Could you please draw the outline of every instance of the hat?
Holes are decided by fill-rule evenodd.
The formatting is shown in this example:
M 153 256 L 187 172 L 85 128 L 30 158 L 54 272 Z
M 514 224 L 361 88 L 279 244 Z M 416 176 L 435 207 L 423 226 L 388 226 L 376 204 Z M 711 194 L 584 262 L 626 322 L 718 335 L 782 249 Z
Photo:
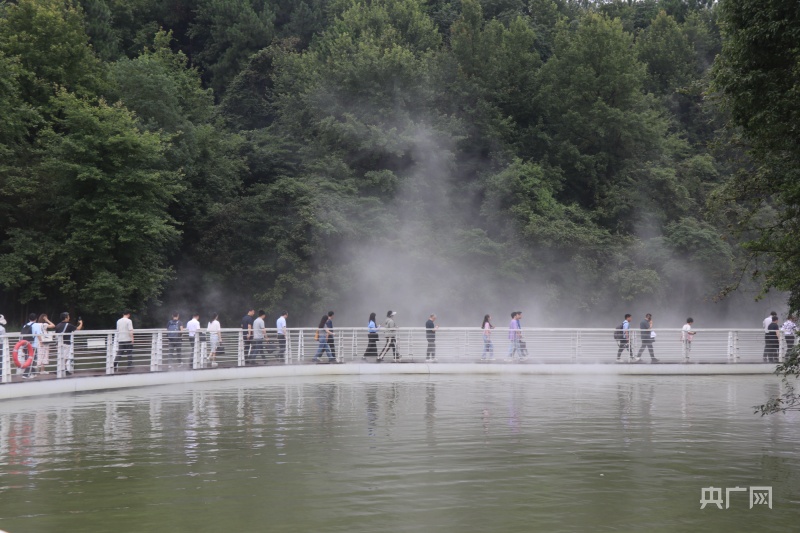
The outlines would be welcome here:
M 397 315 L 397 312 L 396 311 L 392 311 L 391 314 L 391 316 L 393 316 Z
M 3 315 L 1 313 L 0 316 L 0 325 L 6 325 L 7 323 L 7 322 Z

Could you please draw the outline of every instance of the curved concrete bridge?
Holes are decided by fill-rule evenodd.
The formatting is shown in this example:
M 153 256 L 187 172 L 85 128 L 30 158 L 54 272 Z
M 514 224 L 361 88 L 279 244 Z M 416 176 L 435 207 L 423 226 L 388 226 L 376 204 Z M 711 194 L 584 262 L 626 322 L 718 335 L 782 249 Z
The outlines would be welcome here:
M 495 360 L 489 361 L 482 331 L 476 328 L 439 328 L 435 338 L 435 362 L 426 362 L 429 346 L 425 328 L 404 328 L 398 331 L 397 342 L 401 359 L 399 364 L 391 362 L 391 353 L 379 365 L 373 357 L 363 358 L 368 342 L 365 328 L 342 328 L 336 330 L 334 346 L 337 364 L 312 362 L 319 343 L 314 338 L 316 329 L 291 329 L 283 343 L 278 343 L 275 330 L 267 331 L 267 341 L 262 344 L 250 343 L 239 329 L 222 330 L 222 350 L 218 349 L 212 366 L 209 339 L 181 337 L 179 344 L 169 342 L 165 330 L 137 330 L 129 368 L 127 354 L 121 360 L 115 331 L 76 332 L 71 339 L 60 338 L 52 345 L 47 374 L 35 374 L 33 379 L 22 380 L 22 369 L 16 368 L 11 352 L 19 337 L 14 333 L 3 338 L 1 399 L 149 386 L 287 376 L 432 374 L 525 375 L 717 375 L 770 374 L 775 372 L 776 362 L 764 363 L 764 332 L 760 330 L 699 330 L 690 348 L 682 339 L 680 330 L 658 330 L 654 350 L 658 364 L 652 364 L 647 350 L 642 351 L 640 360 L 635 359 L 643 346 L 638 332 L 632 329 L 629 344 L 623 344 L 619 361 L 620 344 L 614 340 L 614 331 L 607 329 L 526 329 L 522 331 L 526 351 L 507 357 L 513 346 L 504 330 L 495 330 L 491 338 Z M 785 345 L 774 354 L 776 360 L 785 356 Z M 384 347 L 383 334 L 378 343 L 378 351 Z

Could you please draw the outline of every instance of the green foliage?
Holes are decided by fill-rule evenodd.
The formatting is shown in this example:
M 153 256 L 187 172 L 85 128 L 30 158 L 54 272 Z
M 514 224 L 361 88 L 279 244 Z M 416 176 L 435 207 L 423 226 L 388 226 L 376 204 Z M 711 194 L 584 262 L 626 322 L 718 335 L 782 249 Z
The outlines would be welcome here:
M 696 62 L 695 53 L 688 39 L 673 18 L 661 11 L 648 28 L 642 31 L 636 42 L 639 60 L 647 65 L 648 74 L 647 89 L 651 92 L 658 94 L 665 95 L 685 85 L 693 74 Z
M 631 229 L 624 221 L 630 221 L 639 177 L 633 171 L 658 156 L 666 133 L 666 123 L 655 108 L 655 103 L 642 92 L 647 67 L 635 57 L 632 36 L 624 32 L 621 23 L 593 13 L 584 17 L 576 27 L 561 25 L 553 56 L 541 69 L 541 87 L 539 95 L 542 118 L 538 127 L 540 137 L 546 140 L 541 155 L 552 165 L 562 168 L 564 176 L 562 199 L 596 211 L 603 225 Z
M 546 170 L 540 166 L 516 160 L 501 172 L 491 177 L 486 186 L 486 199 L 482 210 L 485 217 L 500 225 L 503 219 L 534 246 L 575 252 L 580 249 L 585 253 L 594 248 L 600 247 L 610 239 L 610 235 L 596 227 L 589 214 L 576 205 L 564 205 L 555 198 L 560 181 L 558 173 L 551 170 Z
M 252 53 L 269 45 L 275 35 L 274 22 L 275 15 L 271 3 L 265 0 L 201 0 L 197 8 L 197 15 L 191 27 L 190 36 L 202 45 L 196 59 L 210 74 L 212 87 L 220 93 L 243 67 Z
M 800 46 L 800 14 L 795 3 L 783 1 L 765 3 L 740 0 L 728 0 L 722 4 L 721 20 L 725 38 L 721 55 L 715 67 L 715 88 L 722 93 L 724 106 L 750 146 L 750 153 L 757 166 L 751 173 L 737 173 L 728 186 L 726 197 L 746 203 L 755 214 L 763 205 L 773 206 L 776 216 L 763 222 L 753 217 L 738 226 L 740 231 L 756 230 L 757 236 L 747 244 L 747 248 L 774 261 L 764 274 L 765 286 L 789 292 L 789 304 L 792 309 L 800 309 L 800 271 L 797 260 L 800 248 L 794 236 L 800 229 L 800 135 L 796 129 L 800 117 Z
M 24 102 L 19 85 L 20 68 L 17 62 L 10 59 L 0 52 L 0 123 L 2 127 L 0 131 L 0 174 L 9 171 L 7 166 L 24 142 L 26 135 L 36 119 L 36 113 L 29 105 Z
M 171 268 L 167 265 L 165 253 L 179 235 L 173 220 L 166 215 L 166 208 L 181 189 L 178 175 L 160 170 L 166 140 L 159 134 L 138 132 L 133 114 L 119 106 L 109 105 L 102 101 L 92 104 L 62 90 L 52 102 L 59 116 L 52 128 L 42 133 L 38 143 L 42 156 L 32 173 L 37 185 L 33 188 L 39 217 L 59 230 L 54 233 L 36 222 L 11 230 L 3 244 L 0 269 L 5 289 L 20 289 L 22 302 L 41 298 L 50 291 L 64 303 L 79 303 L 96 313 L 113 314 L 126 305 L 141 310 L 169 279 Z
M 85 32 L 82 12 L 71 3 L 61 0 L 21 0 L 16 4 L 6 5 L 4 15 L 0 20 L 0 49 L 9 57 L 17 58 L 21 67 L 19 81 L 25 101 L 35 105 L 45 105 L 59 86 L 86 96 L 102 86 L 102 68 L 89 45 L 88 38 Z
M 782 71 L 796 64 L 796 36 L 791 26 L 748 11 L 740 19 L 757 21 L 748 33 L 774 26 L 784 31 L 760 53 L 753 43 L 729 43 L 717 78 L 720 89 L 745 94 L 722 111 L 706 96 L 708 67 L 721 46 L 715 3 L 706 1 L 572 2 L 561 0 L 302 0 L 200 0 L 24 0 L 0 5 L 0 273 L 4 300 L 22 305 L 71 305 L 104 318 L 125 305 L 154 314 L 162 298 L 172 306 L 212 307 L 226 314 L 257 299 L 265 305 L 306 309 L 331 303 L 362 287 L 362 262 L 401 260 L 409 272 L 443 271 L 449 276 L 414 281 L 422 295 L 445 295 L 458 309 L 519 297 L 519 287 L 534 287 L 544 304 L 590 312 L 614 302 L 696 302 L 726 282 L 731 265 L 755 251 L 782 249 L 768 279 L 776 287 L 792 290 L 795 214 L 788 208 L 795 194 L 794 75 Z M 750 220 L 775 228 L 743 249 L 717 236 L 726 217 L 747 232 L 741 203 L 710 217 L 705 203 L 750 195 L 753 208 L 762 200 L 775 208 L 757 210 Z M 717 136 L 726 114 L 760 135 L 750 138 L 759 168 L 722 191 L 717 187 L 749 164 L 738 147 Z M 406 289 L 404 272 L 374 287 L 383 299 Z M 763 69 L 748 77 L 742 63 Z

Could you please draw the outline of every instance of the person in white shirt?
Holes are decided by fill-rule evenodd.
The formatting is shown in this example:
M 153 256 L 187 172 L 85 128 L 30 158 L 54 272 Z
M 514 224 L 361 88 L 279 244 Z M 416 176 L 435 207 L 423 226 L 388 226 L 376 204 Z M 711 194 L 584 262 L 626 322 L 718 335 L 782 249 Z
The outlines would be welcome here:
M 276 320 L 277 335 L 279 343 L 279 353 L 281 357 L 284 357 L 286 353 L 287 340 L 288 336 L 287 328 L 287 324 L 286 320 L 289 314 L 288 311 L 283 311 L 280 317 Z
M 38 339 L 41 332 L 40 326 L 36 323 L 37 315 L 34 313 L 30 313 L 28 317 L 28 322 L 23 327 L 22 334 L 27 328 L 31 333 L 28 335 L 21 336 L 21 339 L 29 341 L 34 351 L 34 355 L 38 345 Z M 23 370 L 22 379 L 31 379 L 35 377 L 33 373 L 35 366 L 35 354 L 30 364 Z M 22 350 L 27 357 L 28 352 L 27 350 Z
M 187 322 L 186 326 L 186 330 L 191 344 L 194 345 L 196 338 L 196 334 L 200 328 L 200 324 L 199 320 L 200 314 L 196 313 L 192 315 L 192 319 Z
M 693 338 L 696 332 L 692 331 L 693 323 L 693 318 L 689 317 L 686 323 L 682 328 L 682 332 L 681 337 L 682 342 L 684 351 L 684 358 L 687 363 L 689 361 Z
M 35 355 L 34 361 L 29 368 L 30 370 L 29 376 L 40 372 L 40 369 L 38 372 L 34 370 L 34 365 L 40 365 L 41 358 L 43 357 L 43 342 L 42 338 L 45 331 L 43 327 L 45 325 L 37 320 L 31 326 L 31 330 L 33 337 L 33 346 Z
M 797 330 L 797 326 L 795 322 L 795 317 L 791 314 L 787 319 L 782 325 L 780 329 L 786 344 L 786 354 L 790 354 L 794 347 L 795 341 L 795 335 Z
M 37 321 L 38 329 L 37 341 L 38 339 L 37 358 L 38 370 L 39 374 L 50 374 L 45 368 L 49 363 L 49 356 L 50 348 L 54 340 L 53 334 L 47 330 L 55 328 L 55 324 L 50 321 L 46 313 L 41 313 Z
M 768 329 L 773 320 L 773 317 L 777 317 L 778 316 L 777 312 L 773 311 L 772 311 L 769 316 L 766 317 L 763 321 L 763 328 L 765 333 L 768 333 Z
M 197 334 L 200 329 L 199 313 L 193 313 L 192 319 L 187 322 L 185 330 L 186 329 L 191 351 L 193 355 L 193 361 L 197 360 L 197 355 L 199 347 L 195 342 L 201 338 Z
M 223 350 L 221 343 L 221 327 L 218 318 L 218 313 L 213 313 L 211 321 L 208 324 L 207 331 L 210 337 L 211 345 L 211 351 L 210 355 L 211 361 L 211 366 L 214 367 L 218 366 L 215 360 L 218 349 L 221 353 Z
M 127 356 L 128 366 L 129 371 L 133 365 L 134 328 L 130 319 L 131 312 L 126 310 L 121 318 L 117 322 L 117 331 L 118 353 L 114 360 L 114 371 L 117 372 L 119 360 L 124 356 Z
M 253 346 L 252 363 L 256 365 L 256 361 L 259 356 L 264 360 L 265 365 L 267 363 L 265 351 L 266 330 L 264 318 L 267 316 L 264 310 L 258 310 L 257 317 L 253 322 Z

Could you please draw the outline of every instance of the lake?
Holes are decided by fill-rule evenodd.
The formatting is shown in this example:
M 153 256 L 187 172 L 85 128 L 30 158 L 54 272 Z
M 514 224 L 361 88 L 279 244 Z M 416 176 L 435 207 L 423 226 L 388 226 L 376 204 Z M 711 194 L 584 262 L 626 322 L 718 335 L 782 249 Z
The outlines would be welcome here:
M 687 531 L 789 531 L 797 528 L 800 487 L 800 414 L 756 416 L 751 408 L 781 391 L 776 376 L 405 376 L 387 375 L 260 379 L 5 401 L 0 406 L 0 528 L 11 533 L 61 532 L 224 531 L 458 532 Z M 731 489 L 727 509 L 710 502 L 701 510 L 702 488 Z M 750 487 L 771 487 L 772 508 L 761 502 L 750 508 Z

